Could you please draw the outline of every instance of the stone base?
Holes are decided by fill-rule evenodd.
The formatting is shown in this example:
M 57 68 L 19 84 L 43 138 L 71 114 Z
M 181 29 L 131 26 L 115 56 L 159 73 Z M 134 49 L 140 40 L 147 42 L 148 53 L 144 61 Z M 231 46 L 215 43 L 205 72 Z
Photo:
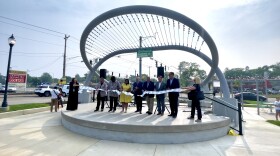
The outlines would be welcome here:
M 99 139 L 119 141 L 125 142 L 142 143 L 170 144 L 203 141 L 209 140 L 221 137 L 226 135 L 229 129 L 230 119 L 225 117 L 210 115 L 204 115 L 201 122 L 196 122 L 192 120 L 185 119 L 190 114 L 184 113 L 180 110 L 177 118 L 168 117 L 166 113 L 164 116 L 156 115 L 148 115 L 144 113 L 147 112 L 143 110 L 143 114 L 134 113 L 135 109 L 133 106 L 127 113 L 119 113 L 120 110 L 114 113 L 108 113 L 107 111 L 101 112 L 94 112 L 94 104 L 85 104 L 79 105 L 79 109 L 75 111 L 62 111 L 62 125 L 66 128 L 74 132 Z
M 8 112 L 9 110 L 9 106 L 5 107 L 0 107 L 0 112 Z

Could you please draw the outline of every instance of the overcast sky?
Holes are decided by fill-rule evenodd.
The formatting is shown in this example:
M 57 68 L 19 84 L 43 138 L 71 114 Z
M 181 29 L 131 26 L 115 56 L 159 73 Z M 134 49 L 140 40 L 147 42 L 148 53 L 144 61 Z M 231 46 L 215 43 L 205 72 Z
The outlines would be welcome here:
M 79 49 L 79 40 L 83 31 L 90 21 L 99 15 L 109 10 L 119 7 L 131 5 L 152 5 L 167 8 L 183 14 L 191 18 L 201 25 L 210 34 L 217 46 L 219 53 L 219 66 L 222 71 L 226 68 L 244 68 L 248 65 L 251 69 L 265 65 L 270 65 L 280 61 L 280 0 L 173 0 L 78 0 L 11 0 L 0 2 L 0 74 L 6 75 L 9 46 L 7 40 L 13 33 L 17 42 L 13 49 L 11 64 L 11 68 L 15 70 L 27 70 L 30 75 L 35 76 L 40 76 L 44 72 L 48 72 L 54 77 L 59 78 L 62 76 L 64 41 L 64 34 L 71 35 L 67 42 L 67 58 L 66 75 L 73 76 L 77 73 L 81 75 L 85 74 L 88 70 L 82 62 Z M 114 73 L 121 73 L 121 76 L 128 75 L 134 75 L 136 69 L 138 74 L 138 60 L 135 54 L 130 54 L 116 58 L 112 58 L 102 65 L 101 68 L 105 68 Z M 180 51 L 174 51 L 172 57 L 166 53 L 154 53 L 154 58 L 162 62 L 169 67 L 169 71 L 176 71 L 180 61 L 196 62 L 205 70 L 209 72 L 210 68 L 206 63 L 194 56 L 188 53 Z M 146 57 L 143 61 L 143 73 L 148 74 L 149 65 L 151 74 L 153 76 L 156 70 L 154 63 Z M 17 22 L 12 20 L 16 20 L 55 31 L 55 32 L 44 30 Z

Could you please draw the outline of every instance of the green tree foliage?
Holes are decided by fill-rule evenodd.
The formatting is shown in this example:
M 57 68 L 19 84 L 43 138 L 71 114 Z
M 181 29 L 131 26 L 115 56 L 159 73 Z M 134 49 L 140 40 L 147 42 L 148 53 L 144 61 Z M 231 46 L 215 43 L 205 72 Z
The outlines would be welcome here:
M 247 79 L 256 78 L 254 77 L 262 78 L 264 77 L 264 73 L 267 72 L 268 74 L 268 78 L 271 79 L 280 78 L 280 63 L 276 63 L 276 64 L 268 66 L 268 65 L 263 66 L 255 69 L 251 69 L 247 66 L 244 68 L 231 68 L 233 69 L 226 68 L 224 72 L 225 78 L 230 79 Z
M 0 82 L 1 84 L 5 84 L 5 77 L 3 75 L 2 76 L 0 72 Z
M 196 63 L 188 62 L 183 61 L 181 62 L 180 63 L 178 67 L 179 68 L 180 80 L 181 86 L 186 86 L 190 84 L 190 80 L 194 77 L 198 77 L 202 79 L 205 79 L 206 77 L 206 72 L 203 70 L 198 69 L 201 67 Z
M 52 76 L 48 73 L 46 72 L 42 74 L 40 78 L 41 82 L 44 83 L 52 83 L 53 79 L 52 81 Z

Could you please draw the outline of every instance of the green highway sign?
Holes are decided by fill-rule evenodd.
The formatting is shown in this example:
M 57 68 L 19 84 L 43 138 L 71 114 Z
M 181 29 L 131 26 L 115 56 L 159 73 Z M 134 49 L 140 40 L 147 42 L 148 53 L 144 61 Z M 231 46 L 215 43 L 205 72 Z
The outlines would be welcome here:
M 139 49 L 137 52 L 137 58 L 144 57 L 153 57 L 153 53 L 152 49 Z

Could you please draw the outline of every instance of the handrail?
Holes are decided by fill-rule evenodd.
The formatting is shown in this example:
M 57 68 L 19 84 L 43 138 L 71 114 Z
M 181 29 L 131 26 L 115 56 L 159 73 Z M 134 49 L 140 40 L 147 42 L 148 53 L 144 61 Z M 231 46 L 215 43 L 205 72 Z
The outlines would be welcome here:
M 209 99 L 222 105 L 227 107 L 236 111 L 238 111 L 238 108 L 233 108 L 235 107 L 229 106 L 224 104 L 219 101 L 213 99 L 205 96 L 205 98 Z
M 230 106 L 224 104 L 219 101 L 213 99 L 206 96 L 204 97 L 208 99 L 209 99 L 222 105 L 234 110 L 238 112 L 239 124 L 239 130 L 238 130 L 231 126 L 229 127 L 239 132 L 239 135 L 243 135 L 242 128 L 242 116 L 241 107 L 241 103 L 238 102 L 238 107 L 236 108 L 234 108 Z

